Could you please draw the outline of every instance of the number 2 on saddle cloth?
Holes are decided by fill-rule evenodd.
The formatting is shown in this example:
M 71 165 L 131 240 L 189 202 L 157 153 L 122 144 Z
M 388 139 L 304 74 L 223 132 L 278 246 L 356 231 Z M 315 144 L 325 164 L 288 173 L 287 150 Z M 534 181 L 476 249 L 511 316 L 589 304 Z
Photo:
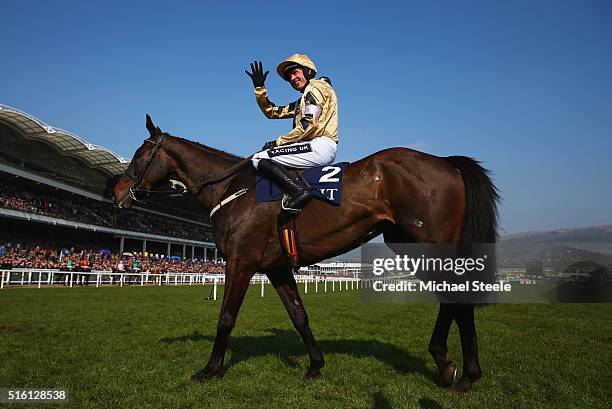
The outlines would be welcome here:
M 314 196 L 327 201 L 333 204 L 340 205 L 342 196 L 342 177 L 345 167 L 349 162 L 342 162 L 336 164 L 309 168 L 304 171 L 301 177 L 307 184 Z M 289 217 L 286 213 L 282 212 L 278 215 L 277 222 L 281 247 L 287 256 L 294 271 L 300 268 L 300 252 L 298 236 L 294 221 L 295 217 Z M 282 190 L 269 180 L 257 174 L 256 181 L 256 201 L 263 202 L 282 200 L 284 194 Z

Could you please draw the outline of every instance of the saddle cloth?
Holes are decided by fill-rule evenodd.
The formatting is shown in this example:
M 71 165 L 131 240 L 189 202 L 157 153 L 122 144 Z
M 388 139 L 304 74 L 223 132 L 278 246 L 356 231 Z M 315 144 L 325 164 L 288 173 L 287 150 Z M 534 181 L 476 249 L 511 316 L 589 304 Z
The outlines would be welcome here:
M 342 188 L 342 176 L 345 168 L 348 162 L 343 162 L 335 164 L 310 168 L 303 171 L 302 176 L 307 182 L 313 195 L 337 205 L 341 204 Z M 277 185 L 265 178 L 257 174 L 256 179 L 256 200 L 259 202 L 265 202 L 281 200 L 284 193 Z

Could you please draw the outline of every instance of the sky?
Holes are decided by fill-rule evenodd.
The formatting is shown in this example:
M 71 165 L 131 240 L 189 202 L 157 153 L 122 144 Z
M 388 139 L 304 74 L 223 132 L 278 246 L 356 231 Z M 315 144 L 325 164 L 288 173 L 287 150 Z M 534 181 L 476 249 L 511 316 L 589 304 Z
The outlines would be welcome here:
M 114 1 L 37 1 L 1 2 L 2 50 L 0 61 L 0 103 L 20 109 L 53 126 L 69 131 L 129 159 L 147 134 L 144 124 L 146 112 L 163 131 L 243 156 L 257 152 L 263 143 L 291 130 L 291 120 L 266 120 L 256 105 L 251 82 L 244 72 L 252 60 L 261 60 L 270 74 L 266 83 L 271 100 L 280 105 L 296 100 L 300 96 L 274 72 L 277 64 L 292 53 L 306 53 L 316 62 L 320 75 L 330 76 L 339 100 L 339 148 L 336 161 L 354 161 L 381 149 L 400 145 L 440 156 L 465 155 L 481 160 L 490 170 L 504 200 L 500 206 L 502 234 L 612 223 L 612 1 L 478 1 L 322 2 Z

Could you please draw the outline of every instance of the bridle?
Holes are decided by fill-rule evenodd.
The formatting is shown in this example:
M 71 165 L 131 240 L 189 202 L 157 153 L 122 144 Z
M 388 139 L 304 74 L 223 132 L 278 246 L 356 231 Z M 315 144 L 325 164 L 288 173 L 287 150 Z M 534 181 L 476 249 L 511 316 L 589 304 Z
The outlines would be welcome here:
M 151 143 L 155 145 L 150 156 L 146 162 L 145 166 L 137 177 L 130 174 L 126 170 L 123 174 L 134 182 L 134 185 L 130 187 L 122 199 L 118 203 L 118 208 L 122 208 L 122 206 L 128 198 L 136 202 L 143 202 L 136 197 L 136 192 L 140 191 L 144 191 L 148 194 L 152 192 L 149 190 L 144 190 L 139 187 L 145 175 L 152 163 L 154 158 L 160 155 L 159 150 L 160 152 L 161 145 L 166 136 L 163 132 L 158 138 L 156 142 L 154 142 L 150 139 L 146 139 L 145 142 Z M 160 166 L 161 168 L 161 161 Z
M 154 192 L 149 189 L 143 189 L 139 186 L 152 163 L 155 157 L 159 157 L 161 145 L 167 135 L 163 132 L 155 142 L 149 139 L 144 141 L 155 145 L 150 156 L 147 161 L 144 167 L 137 177 L 130 174 L 126 170 L 123 174 L 135 183 L 131 186 L 123 197 L 118 203 L 118 208 L 122 208 L 122 206 L 128 198 L 133 200 L 133 201 L 142 203 L 143 201 L 136 197 L 136 192 L 145 192 L 147 195 Z M 196 190 L 195 194 L 197 194 L 206 186 L 214 184 L 226 179 L 251 162 L 252 155 L 237 163 L 220 176 L 218 177 L 207 180 L 193 186 Z M 174 190 L 170 191 L 155 191 L 157 193 L 174 193 Z M 160 168 L 162 166 L 160 160 Z

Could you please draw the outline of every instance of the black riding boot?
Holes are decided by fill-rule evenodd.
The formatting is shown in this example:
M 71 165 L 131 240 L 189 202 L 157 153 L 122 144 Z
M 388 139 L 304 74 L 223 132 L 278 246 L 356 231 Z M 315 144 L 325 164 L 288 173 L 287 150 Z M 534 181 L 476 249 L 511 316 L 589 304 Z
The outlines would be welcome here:
M 283 166 L 268 159 L 261 159 L 258 164 L 258 170 L 272 181 L 281 187 L 288 195 L 282 200 L 282 208 L 286 211 L 296 213 L 300 212 L 306 203 L 312 198 L 312 194 L 300 184 L 296 178 L 290 175 L 288 171 Z

